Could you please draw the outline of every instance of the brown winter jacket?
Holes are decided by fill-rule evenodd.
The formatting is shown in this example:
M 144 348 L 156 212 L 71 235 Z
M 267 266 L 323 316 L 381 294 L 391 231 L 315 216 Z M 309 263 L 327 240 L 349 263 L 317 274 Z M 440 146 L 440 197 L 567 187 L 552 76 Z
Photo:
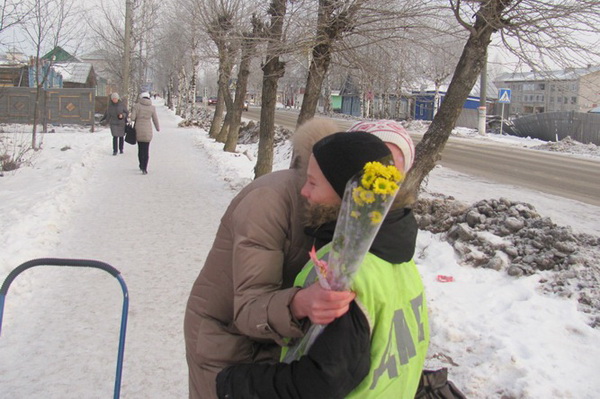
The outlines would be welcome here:
M 151 142 L 153 135 L 152 122 L 157 131 L 160 131 L 159 123 L 155 107 L 152 104 L 151 100 L 146 98 L 141 98 L 134 106 L 131 115 L 131 120 L 135 121 L 136 135 L 137 142 Z
M 279 345 L 284 337 L 299 337 L 303 335 L 302 327 L 293 318 L 288 307 L 298 288 L 291 288 L 295 277 L 307 261 L 311 242 L 302 230 L 303 202 L 300 191 L 305 179 L 306 167 L 314 142 L 327 135 L 339 130 L 331 121 L 313 120 L 300 127 L 294 135 L 294 161 L 291 169 L 279 171 L 258 178 L 243 189 L 232 201 L 222 218 L 215 240 L 202 269 L 191 290 L 185 313 L 184 328 L 190 383 L 190 398 L 215 398 L 216 374 L 225 366 L 238 363 L 279 360 Z

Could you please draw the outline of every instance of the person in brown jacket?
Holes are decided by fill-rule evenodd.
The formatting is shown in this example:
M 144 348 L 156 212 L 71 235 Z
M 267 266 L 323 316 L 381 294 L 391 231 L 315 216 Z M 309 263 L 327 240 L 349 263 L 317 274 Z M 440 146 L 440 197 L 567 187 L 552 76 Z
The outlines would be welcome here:
M 149 148 L 153 135 L 152 122 L 158 133 L 160 130 L 159 123 L 155 107 L 152 104 L 149 92 L 142 92 L 140 96 L 139 102 L 134 105 L 131 115 L 131 119 L 135 122 L 136 136 L 138 147 L 138 151 L 139 167 L 143 174 L 147 174 L 147 167 L 149 159 Z
M 306 169 L 313 145 L 321 138 L 340 130 L 332 121 L 313 119 L 299 127 L 293 137 L 294 152 L 290 169 L 274 172 L 256 179 L 242 190 L 232 201 L 222 218 L 215 240 L 202 269 L 192 288 L 185 311 L 184 330 L 189 377 L 189 395 L 190 399 L 205 398 L 216 398 L 216 375 L 226 366 L 239 363 L 277 361 L 284 337 L 301 337 L 304 333 L 303 327 L 292 315 L 288 306 L 299 288 L 291 286 L 297 274 L 308 260 L 312 241 L 304 232 L 303 215 L 304 201 L 299 192 L 306 179 Z

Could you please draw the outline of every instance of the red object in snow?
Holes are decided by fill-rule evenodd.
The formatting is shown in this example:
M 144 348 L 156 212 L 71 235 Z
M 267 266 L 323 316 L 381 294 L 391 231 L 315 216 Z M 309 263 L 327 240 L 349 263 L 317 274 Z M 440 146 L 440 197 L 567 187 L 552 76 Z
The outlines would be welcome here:
M 441 275 L 437 275 L 437 281 L 440 282 L 453 282 L 454 280 L 455 279 L 451 276 Z

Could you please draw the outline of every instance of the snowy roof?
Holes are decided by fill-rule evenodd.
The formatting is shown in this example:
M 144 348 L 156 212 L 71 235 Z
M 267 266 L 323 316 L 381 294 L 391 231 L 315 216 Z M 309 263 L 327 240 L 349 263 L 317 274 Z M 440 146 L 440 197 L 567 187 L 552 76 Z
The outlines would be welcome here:
M 91 72 L 92 65 L 88 63 L 59 63 L 53 65 L 54 69 L 63 76 L 63 82 L 80 83 L 82 84 L 87 82 L 88 77 Z
M 579 78 L 588 74 L 600 71 L 600 65 L 590 66 L 586 68 L 569 68 L 561 70 L 549 71 L 533 71 L 521 73 L 505 73 L 496 77 L 495 81 L 509 82 L 526 81 L 564 80 L 576 80 Z
M 87 53 L 79 57 L 81 60 L 100 61 L 107 59 L 105 51 L 101 50 L 97 50 L 89 53 Z
M 0 65 L 11 65 L 28 64 L 28 56 L 20 52 L 11 51 L 4 53 L 0 53 Z
M 486 98 L 491 99 L 498 98 L 498 89 L 489 78 L 486 85 Z M 416 92 L 422 92 L 431 93 L 435 92 L 435 86 L 432 82 L 428 84 L 423 84 L 420 89 L 413 90 L 413 94 Z M 480 97 L 480 79 L 477 79 L 474 85 L 469 94 L 469 97 Z M 442 93 L 447 93 L 448 88 L 450 84 L 444 84 L 439 87 L 439 91 Z

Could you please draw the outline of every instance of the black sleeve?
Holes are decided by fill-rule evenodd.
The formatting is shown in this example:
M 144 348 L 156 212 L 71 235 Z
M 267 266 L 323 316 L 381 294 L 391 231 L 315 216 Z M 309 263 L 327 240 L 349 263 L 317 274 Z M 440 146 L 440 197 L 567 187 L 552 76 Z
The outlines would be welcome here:
M 370 331 L 367 319 L 356 303 L 352 302 L 349 312 L 328 325 L 314 343 L 307 354 L 292 363 L 260 364 L 241 364 L 228 367 L 217 375 L 217 394 L 220 399 L 283 398 L 331 399 L 344 397 L 350 392 L 367 376 L 370 369 Z

